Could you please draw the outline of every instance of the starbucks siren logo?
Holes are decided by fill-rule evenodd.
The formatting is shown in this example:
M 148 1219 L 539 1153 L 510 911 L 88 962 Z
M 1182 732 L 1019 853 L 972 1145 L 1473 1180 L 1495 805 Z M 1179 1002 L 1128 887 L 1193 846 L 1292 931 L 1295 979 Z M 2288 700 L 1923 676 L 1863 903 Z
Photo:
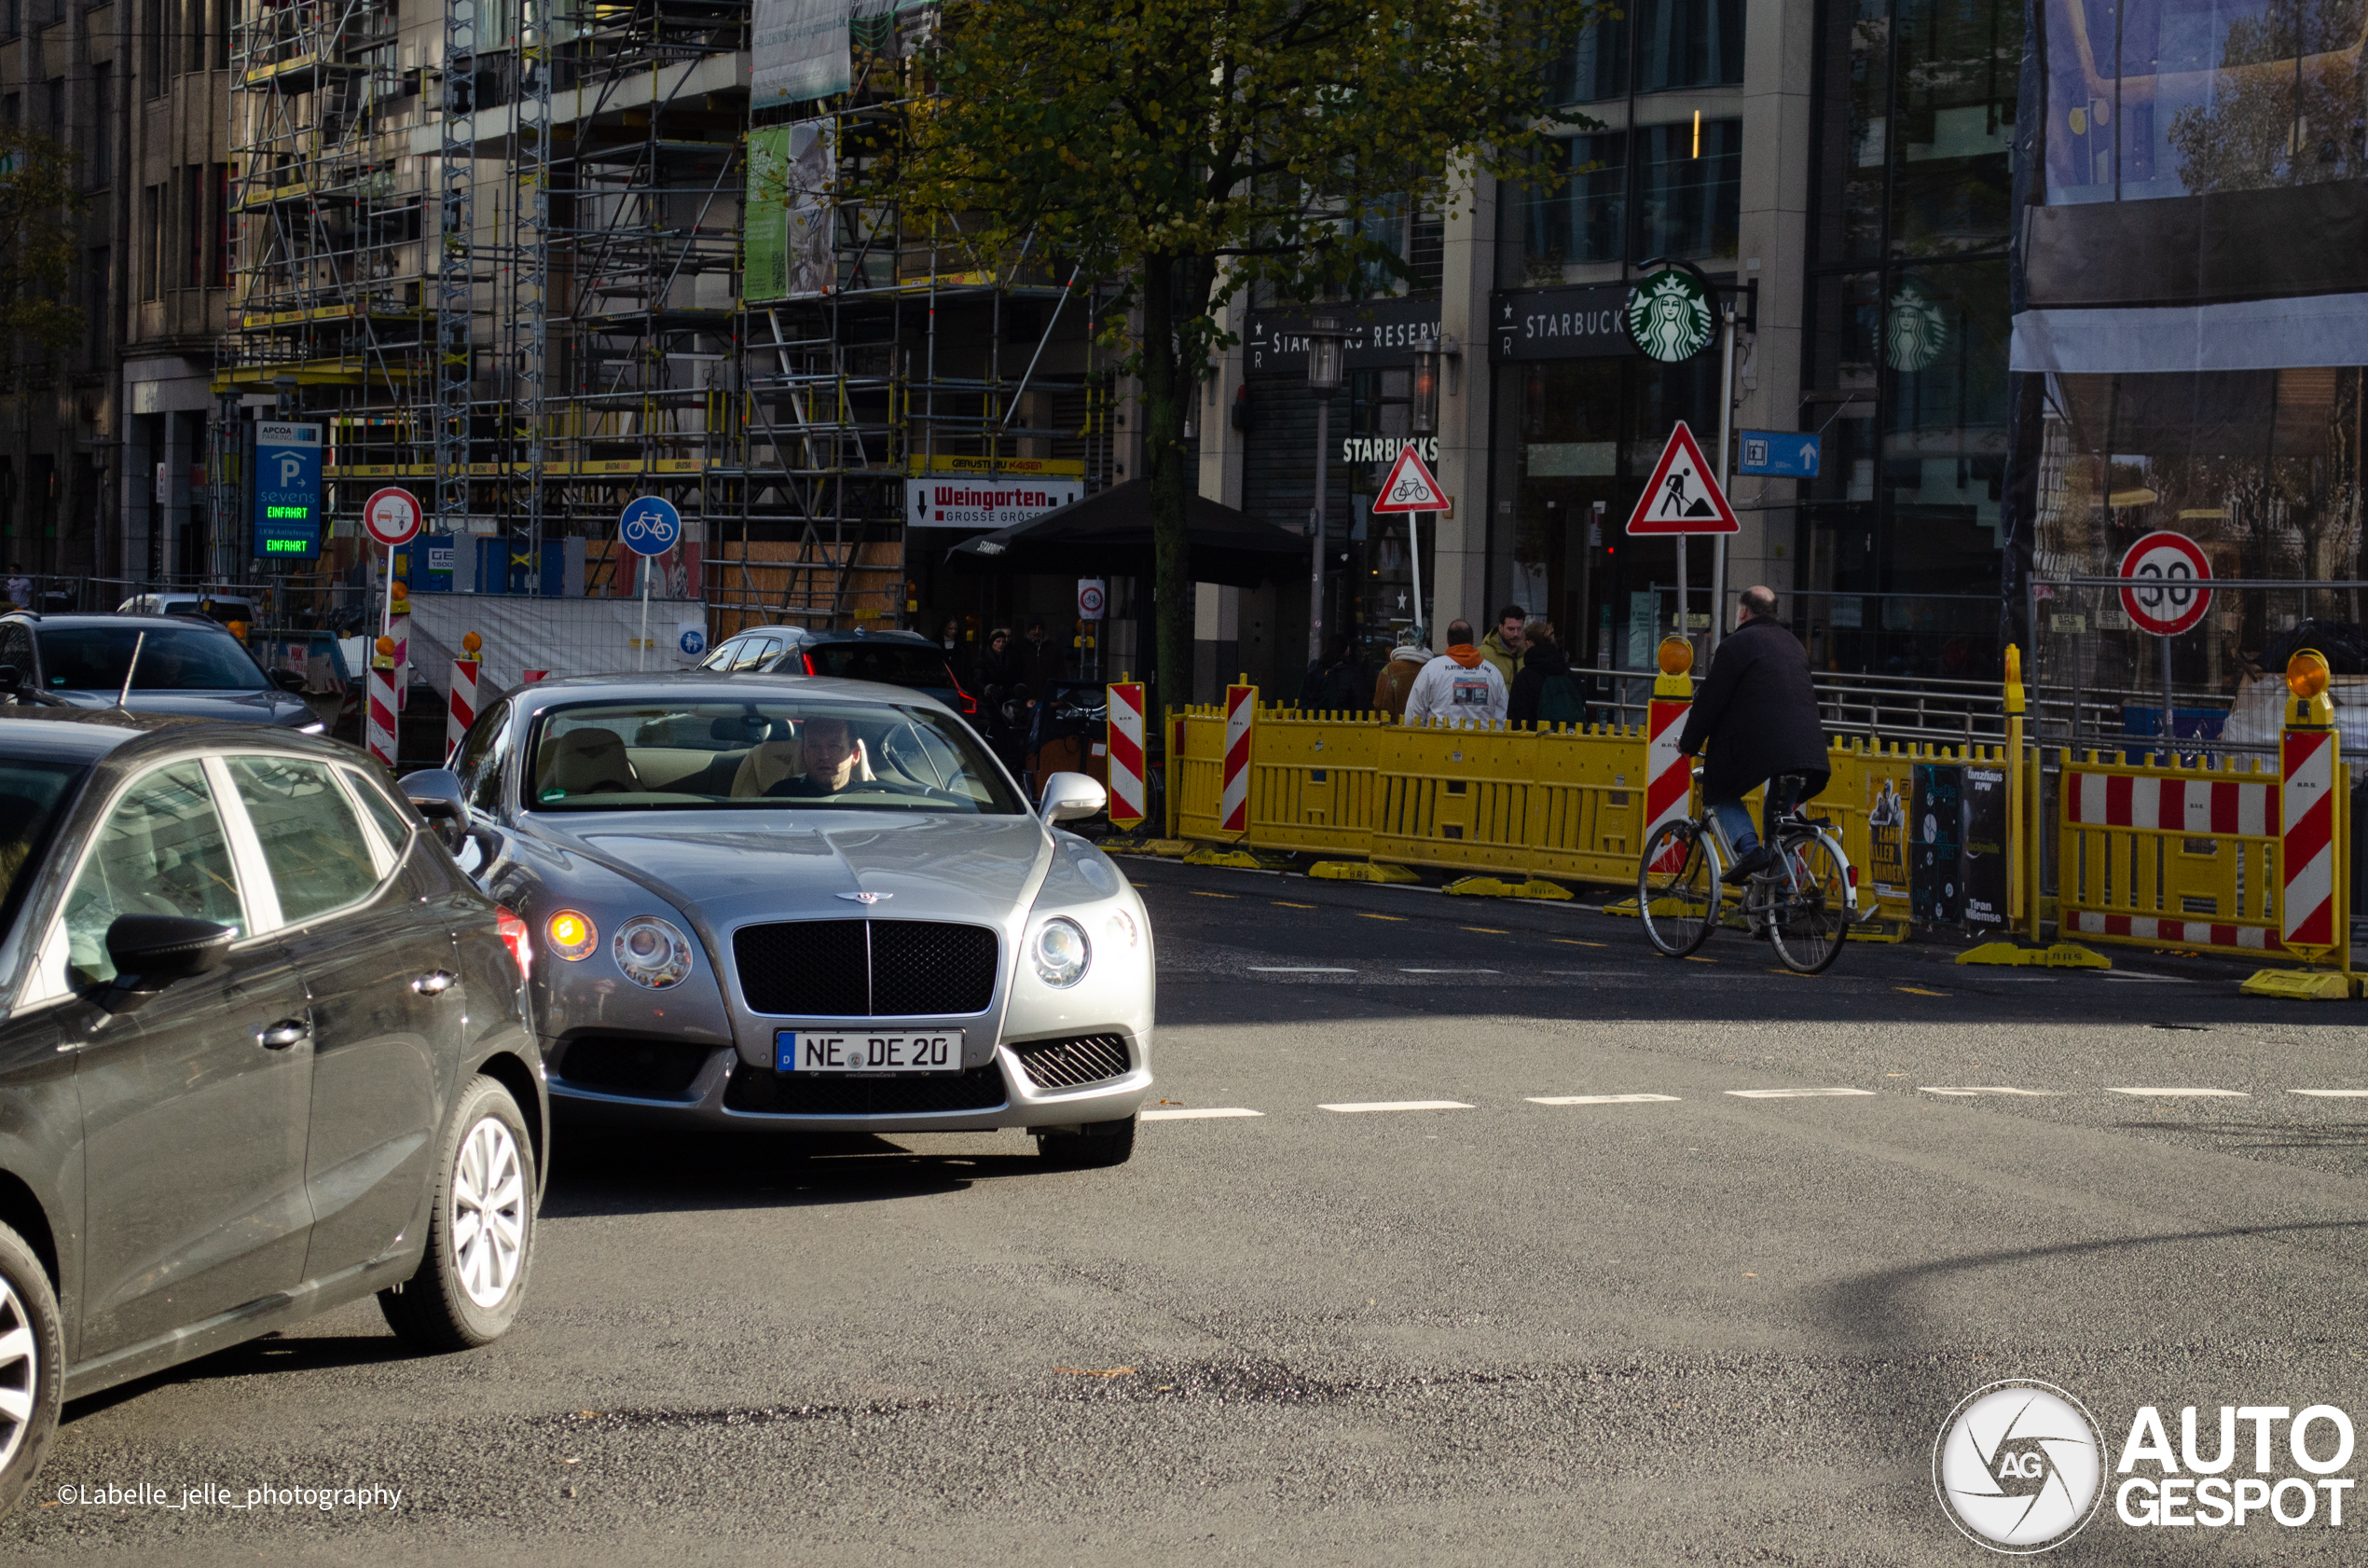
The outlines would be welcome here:
M 1948 337 L 1948 324 L 1940 306 L 1911 289 L 1904 289 L 1892 300 L 1890 316 L 1885 329 L 1887 360 L 1893 371 L 1915 372 L 1928 367 L 1940 356 Z
M 1638 282 L 1631 291 L 1624 314 L 1631 339 L 1643 353 L 1662 363 L 1675 363 L 1691 357 L 1708 345 L 1714 334 L 1714 313 L 1704 286 L 1688 272 L 1671 268 Z

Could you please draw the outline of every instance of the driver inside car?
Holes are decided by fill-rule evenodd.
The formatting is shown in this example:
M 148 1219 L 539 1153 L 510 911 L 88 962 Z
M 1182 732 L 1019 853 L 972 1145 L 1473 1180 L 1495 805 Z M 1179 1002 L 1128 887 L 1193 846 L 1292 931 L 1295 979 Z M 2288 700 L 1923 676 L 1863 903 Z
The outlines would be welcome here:
M 830 717 L 813 717 L 802 723 L 797 742 L 798 772 L 776 782 L 763 792 L 769 797 L 811 798 L 834 794 L 860 781 L 868 770 L 860 768 L 861 748 L 845 720 Z

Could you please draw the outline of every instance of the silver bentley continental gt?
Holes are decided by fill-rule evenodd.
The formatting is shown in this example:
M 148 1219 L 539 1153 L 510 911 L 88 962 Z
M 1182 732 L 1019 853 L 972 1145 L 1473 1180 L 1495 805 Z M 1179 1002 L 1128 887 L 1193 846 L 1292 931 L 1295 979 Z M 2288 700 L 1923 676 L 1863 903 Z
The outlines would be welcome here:
M 1137 1110 L 1149 1093 L 1155 982 L 1150 929 L 1137 893 L 1108 857 L 1055 824 L 1098 813 L 1105 792 L 1081 774 L 1054 774 L 1035 810 L 960 718 L 926 695 L 862 681 L 692 674 L 580 678 L 529 686 L 484 710 L 447 769 L 407 775 L 404 788 L 424 815 L 444 820 L 480 885 L 527 921 L 538 951 L 531 980 L 555 1111 L 568 1118 L 654 1126 L 913 1133 L 1025 1128 L 1059 1165 L 1116 1165 L 1131 1155 Z

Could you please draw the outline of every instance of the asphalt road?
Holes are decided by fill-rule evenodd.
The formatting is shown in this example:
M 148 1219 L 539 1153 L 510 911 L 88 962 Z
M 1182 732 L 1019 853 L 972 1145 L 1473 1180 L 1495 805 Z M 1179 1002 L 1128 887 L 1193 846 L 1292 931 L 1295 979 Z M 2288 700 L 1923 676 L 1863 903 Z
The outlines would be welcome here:
M 1162 967 L 1159 1110 L 1118 1171 L 1039 1173 L 1023 1135 L 792 1144 L 569 1140 L 560 1150 L 525 1316 L 498 1346 L 440 1360 L 401 1355 L 369 1304 L 70 1409 L 44 1480 L 58 1486 L 373 1486 L 402 1491 L 392 1509 L 29 1504 L 0 1526 L 0 1560 L 26 1562 L 648 1562 L 1921 1564 L 1996 1561 L 1953 1531 L 1934 1498 L 1934 1438 L 1961 1397 L 1999 1378 L 2041 1378 L 2076 1395 L 2104 1429 L 2109 1470 L 2139 1407 L 2202 1406 L 2209 1449 L 2218 1406 L 2342 1406 L 2368 1424 L 2368 1064 L 2360 1007 L 2243 998 L 2231 968 L 2132 951 L 2111 975 L 1955 968 L 1947 949 L 1853 944 L 1825 978 L 1775 973 L 1763 948 L 1722 932 L 1695 963 L 1653 956 L 1634 925 L 1592 910 L 1129 861 L 1151 908 Z M 2368 1498 L 2343 1527 L 2131 1528 L 2112 1502 L 2050 1561 L 2352 1563 L 2368 1555 Z

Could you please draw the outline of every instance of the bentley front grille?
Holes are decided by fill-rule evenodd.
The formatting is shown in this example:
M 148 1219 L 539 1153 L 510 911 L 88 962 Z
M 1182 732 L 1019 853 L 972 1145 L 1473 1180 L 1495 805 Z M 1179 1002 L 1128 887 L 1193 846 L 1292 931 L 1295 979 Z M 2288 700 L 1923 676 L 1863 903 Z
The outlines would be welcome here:
M 986 1011 L 992 999 L 999 957 L 999 937 L 992 928 L 940 922 L 853 919 L 784 922 L 742 928 L 734 935 L 734 955 L 743 994 L 751 1010 L 762 1014 L 825 1017 L 907 1017 L 976 1014 Z

